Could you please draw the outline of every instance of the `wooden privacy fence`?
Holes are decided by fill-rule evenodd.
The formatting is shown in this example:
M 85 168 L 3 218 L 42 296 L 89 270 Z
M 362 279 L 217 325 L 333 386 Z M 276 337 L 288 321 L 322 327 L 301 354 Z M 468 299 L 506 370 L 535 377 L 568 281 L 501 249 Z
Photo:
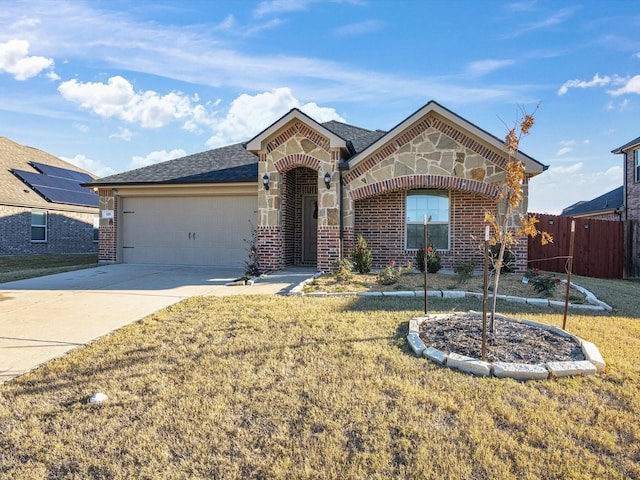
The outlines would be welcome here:
M 528 239 L 528 267 L 543 270 L 561 273 L 566 273 L 571 227 L 571 221 L 575 219 L 575 230 L 574 253 L 572 273 L 579 275 L 600 278 L 622 278 L 623 272 L 623 222 L 538 214 L 529 214 L 539 218 L 538 229 L 550 233 L 553 237 L 553 243 L 542 246 L 539 237 Z

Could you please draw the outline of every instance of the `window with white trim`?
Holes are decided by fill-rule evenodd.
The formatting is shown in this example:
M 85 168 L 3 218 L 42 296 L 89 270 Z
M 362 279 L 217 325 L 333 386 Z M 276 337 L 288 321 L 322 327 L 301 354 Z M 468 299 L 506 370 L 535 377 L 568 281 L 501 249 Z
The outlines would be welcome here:
M 640 149 L 636 149 L 638 150 L 635 150 L 635 178 L 635 182 L 640 182 Z
M 424 240 L 424 216 L 427 215 L 428 222 L 427 233 L 428 237 L 427 241 L 437 249 L 444 250 L 449 250 L 449 239 L 450 207 L 449 194 L 448 190 L 426 189 L 411 190 L 407 193 L 406 202 L 406 250 L 416 250 L 423 247 Z
M 31 216 L 31 242 L 47 242 L 47 213 L 40 211 L 32 211 Z

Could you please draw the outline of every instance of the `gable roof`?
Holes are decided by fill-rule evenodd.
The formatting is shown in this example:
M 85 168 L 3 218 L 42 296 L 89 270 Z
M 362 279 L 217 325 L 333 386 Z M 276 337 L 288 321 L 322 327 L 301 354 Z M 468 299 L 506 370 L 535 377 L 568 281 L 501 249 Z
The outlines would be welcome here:
M 430 113 L 434 112 L 452 123 L 459 126 L 495 149 L 502 152 L 506 152 L 504 141 L 484 130 L 436 102 L 432 100 L 387 132 L 382 135 L 375 141 L 349 159 L 348 164 L 349 169 L 354 167 L 388 142 L 401 134 L 421 120 Z M 548 166 L 541 163 L 519 150 L 516 155 L 516 158 L 524 163 L 526 172 L 533 175 L 536 175 L 546 170 Z
M 637 138 L 613 150 L 612 149 L 612 153 L 617 154 L 624 153 L 622 152 L 636 146 L 640 146 L 640 137 Z
M 243 148 L 242 144 L 234 144 L 223 147 L 167 161 L 112 175 L 89 183 L 91 186 L 118 185 L 158 184 L 204 183 L 256 182 L 258 174 L 257 157 Z
M 42 163 L 41 167 L 51 166 L 87 175 L 92 178 L 96 178 L 93 174 L 39 149 L 19 144 L 5 137 L 0 137 L 0 205 L 8 205 L 17 207 L 82 211 L 96 211 L 95 207 L 71 205 L 64 203 L 47 201 L 43 196 L 13 173 L 21 171 L 35 178 L 42 173 L 35 167 Z
M 243 144 L 235 144 L 120 173 L 89 182 L 90 186 L 160 184 L 258 182 L 257 158 L 255 154 L 265 147 L 265 143 L 279 130 L 293 120 L 298 120 L 328 138 L 331 148 L 341 148 L 346 160 L 343 166 L 352 167 L 364 158 L 430 112 L 435 112 L 446 118 L 451 122 L 470 132 L 500 151 L 505 149 L 503 141 L 476 126 L 443 107 L 435 101 L 431 101 L 388 132 L 381 130 L 370 130 L 334 120 L 323 123 L 319 123 L 295 107 L 247 142 Z M 549 167 L 518 151 L 518 158 L 525 162 L 526 171 L 533 175 L 540 173 Z
M 238 143 L 147 166 L 113 175 L 89 182 L 90 186 L 196 183 L 213 183 L 258 182 L 258 156 L 244 148 L 243 144 Z M 356 153 L 385 133 L 379 130 L 374 131 L 335 121 L 330 121 L 318 125 L 329 134 L 337 138 L 337 140 Z M 280 120 L 288 116 L 290 112 Z
M 585 216 L 600 215 L 615 212 L 623 207 L 623 185 L 615 189 L 604 194 L 590 201 L 582 201 L 564 209 L 563 210 L 560 215 L 563 216 Z
M 347 149 L 347 144 L 346 140 L 329 129 L 316 121 L 298 109 L 294 107 L 286 114 L 250 140 L 246 142 L 245 147 L 248 151 L 257 152 L 264 149 L 265 142 L 284 126 L 294 120 L 298 120 L 315 130 L 329 139 L 330 144 L 330 148 L 338 148 Z

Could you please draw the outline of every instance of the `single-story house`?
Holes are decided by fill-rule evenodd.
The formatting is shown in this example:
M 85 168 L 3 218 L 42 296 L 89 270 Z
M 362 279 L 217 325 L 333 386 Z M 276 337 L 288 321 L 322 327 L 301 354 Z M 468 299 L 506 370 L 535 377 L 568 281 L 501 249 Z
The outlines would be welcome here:
M 640 136 L 631 141 L 613 150 L 613 154 L 622 154 L 624 159 L 623 190 L 622 194 L 623 200 L 624 244 L 624 253 L 623 274 L 624 278 L 640 278 Z
M 621 221 L 623 213 L 623 185 L 596 198 L 589 201 L 581 201 L 563 209 L 560 216 L 585 217 L 602 220 Z
M 65 254 L 96 253 L 98 249 L 98 194 L 80 185 L 96 178 L 90 173 L 43 151 L 16 143 L 0 136 L 0 255 Z
M 312 265 L 327 271 L 337 259 L 349 255 L 351 243 L 362 234 L 372 251 L 375 266 L 414 261 L 417 249 L 422 246 L 423 218 L 428 215 L 429 242 L 439 250 L 444 268 L 453 268 L 454 263 L 480 259 L 477 246 L 484 233 L 484 212 L 496 211 L 498 194 L 508 156 L 504 142 L 432 100 L 388 131 L 366 129 L 335 121 L 320 123 L 295 108 L 244 144 L 235 144 L 99 179 L 87 184 L 100 190 L 100 260 L 113 262 L 224 265 L 242 266 L 247 258 L 252 226 L 256 229 L 261 268 L 275 270 L 291 265 Z M 547 168 L 520 151 L 517 158 L 525 164 L 524 199 L 519 210 L 527 212 L 528 180 Z M 527 242 L 523 241 L 514 249 L 520 268 L 526 268 Z

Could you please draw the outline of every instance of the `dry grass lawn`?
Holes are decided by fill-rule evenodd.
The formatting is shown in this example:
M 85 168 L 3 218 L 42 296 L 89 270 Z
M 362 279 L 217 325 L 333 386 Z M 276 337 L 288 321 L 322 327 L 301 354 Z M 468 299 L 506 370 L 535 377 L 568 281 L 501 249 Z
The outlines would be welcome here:
M 445 369 L 415 357 L 406 347 L 407 321 L 421 310 L 421 299 L 381 298 L 295 298 L 259 297 L 194 298 L 151 316 L 0 387 L 0 479 L 90 478 L 99 479 L 286 479 L 492 479 L 640 479 L 640 314 L 636 302 L 624 304 L 618 314 L 570 316 L 569 330 L 597 344 L 608 364 L 607 372 L 598 376 L 527 383 L 476 377 Z M 561 316 L 527 306 L 500 303 L 500 311 L 558 325 Z M 476 300 L 432 300 L 433 311 L 479 309 Z M 87 404 L 87 397 L 100 390 L 109 396 L 103 405 Z
M 18 256 L 0 256 L 0 283 L 47 275 L 97 266 L 98 254 L 70 254 L 68 255 L 40 255 Z

